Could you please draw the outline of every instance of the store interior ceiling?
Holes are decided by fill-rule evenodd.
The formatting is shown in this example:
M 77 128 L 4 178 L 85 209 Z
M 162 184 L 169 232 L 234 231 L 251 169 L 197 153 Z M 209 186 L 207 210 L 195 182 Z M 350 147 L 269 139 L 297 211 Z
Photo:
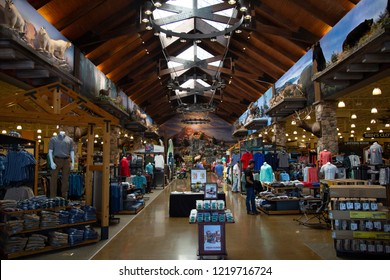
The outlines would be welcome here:
M 176 22 L 175 28 L 178 32 L 197 33 L 205 33 L 221 30 L 220 26 L 214 24 L 212 20 L 224 22 L 224 10 L 234 6 L 238 11 L 245 2 L 249 9 L 244 15 L 250 15 L 250 23 L 240 26 L 241 33 L 232 32 L 230 38 L 214 41 L 209 39 L 201 39 L 195 44 L 194 40 L 168 39 L 163 33 L 156 37 L 155 30 L 146 30 L 147 23 L 141 22 L 146 3 L 155 1 L 123 0 L 108 1 L 84 0 L 27 0 L 31 5 L 48 21 L 66 37 L 109 78 L 137 104 L 159 125 L 179 114 L 177 109 L 184 104 L 210 104 L 219 117 L 232 124 L 247 110 L 249 104 L 260 97 L 321 38 L 359 2 L 359 0 L 279 0 L 243 1 L 197 0 L 199 8 L 211 5 L 219 12 L 211 15 L 211 20 L 194 19 L 192 26 L 188 24 L 188 20 Z M 389 121 L 389 98 L 383 98 L 388 95 L 390 82 L 388 77 L 373 84 L 368 85 L 342 98 L 347 107 L 337 110 L 339 129 L 345 138 L 351 134 L 351 114 L 357 114 L 355 134 L 358 138 L 369 127 L 377 131 Z M 179 61 L 187 51 L 202 59 L 201 55 L 205 55 L 207 62 L 221 62 L 220 66 L 206 66 L 200 62 L 191 65 L 183 71 L 169 70 L 167 58 L 172 57 Z M 178 99 L 171 83 L 179 80 L 182 87 L 214 84 L 217 75 L 219 84 L 224 84 L 212 93 L 211 97 L 206 91 L 183 94 Z M 0 81 L 3 95 L 12 94 L 22 89 L 10 85 L 8 80 L 1 74 Z M 172 1 L 161 1 L 174 11 L 189 7 L 191 0 Z M 378 86 L 382 89 L 382 95 L 374 97 L 371 93 L 373 88 Z M 287 133 L 292 133 L 296 128 L 288 123 L 292 120 L 287 118 Z M 371 106 L 377 106 L 378 112 L 375 116 L 369 112 Z M 232 13 L 231 18 L 242 15 Z M 376 119 L 376 124 L 371 123 L 371 119 Z M 227 2 L 237 2 L 233 6 Z M 175 80 L 172 71 L 177 75 Z
M 27 0 L 31 5 L 47 20 L 76 46 L 105 74 L 148 114 L 158 125 L 163 123 L 176 115 L 177 99 L 169 100 L 173 92 L 168 87 L 172 75 L 160 75 L 156 69 L 161 61 L 166 61 L 164 53 L 170 56 L 178 56 L 194 44 L 192 40 L 182 41 L 174 37 L 171 43 L 163 48 L 159 36 L 154 36 L 154 30 L 148 31 L 144 23 L 140 23 L 143 6 L 148 1 L 130 0 L 101 1 L 91 0 L 70 0 L 66 1 L 52 0 Z M 223 56 L 225 71 L 221 73 L 221 79 L 226 85 L 212 100 L 216 115 L 232 124 L 247 108 L 250 103 L 255 101 L 297 61 L 322 37 L 360 1 L 356 0 L 327 0 L 321 1 L 309 0 L 305 1 L 295 0 L 264 0 L 260 1 L 246 1 L 250 8 L 251 24 L 239 33 L 233 32 L 226 55 L 224 56 L 225 45 L 219 40 L 213 42 L 207 38 L 196 45 L 213 56 Z M 210 72 L 200 67 L 192 67 L 180 77 L 190 79 L 193 75 L 206 77 L 206 81 L 211 85 L 213 77 Z M 187 33 L 215 30 L 214 25 L 208 21 L 202 21 L 203 27 L 199 24 Z M 198 0 L 204 7 L 206 2 L 225 4 L 229 8 L 236 5 L 230 5 L 226 1 Z M 206 94 L 195 95 L 198 103 L 211 102 Z M 188 0 L 171 1 L 166 4 L 185 6 Z M 192 94 L 181 100 L 185 103 L 194 103 Z M 232 60 L 234 65 L 234 71 L 230 72 Z

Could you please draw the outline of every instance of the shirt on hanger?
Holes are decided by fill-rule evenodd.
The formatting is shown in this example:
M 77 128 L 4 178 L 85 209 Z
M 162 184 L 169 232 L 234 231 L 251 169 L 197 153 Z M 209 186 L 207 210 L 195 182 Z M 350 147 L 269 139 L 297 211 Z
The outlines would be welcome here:
M 164 169 L 164 157 L 161 155 L 156 155 L 154 158 L 155 167 L 158 168 Z
M 245 152 L 242 156 L 241 158 L 242 166 L 243 169 L 246 169 L 249 163 L 249 160 L 253 159 L 253 157 L 251 153 L 249 152 Z

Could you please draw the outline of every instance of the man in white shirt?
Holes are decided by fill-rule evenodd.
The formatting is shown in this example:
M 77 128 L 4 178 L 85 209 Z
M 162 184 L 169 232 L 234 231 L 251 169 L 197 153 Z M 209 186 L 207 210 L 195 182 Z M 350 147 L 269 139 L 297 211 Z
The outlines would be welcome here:
M 233 167 L 233 181 L 232 192 L 237 193 L 235 192 L 239 192 L 240 174 L 240 169 L 239 164 L 240 166 L 240 161 L 237 161 Z

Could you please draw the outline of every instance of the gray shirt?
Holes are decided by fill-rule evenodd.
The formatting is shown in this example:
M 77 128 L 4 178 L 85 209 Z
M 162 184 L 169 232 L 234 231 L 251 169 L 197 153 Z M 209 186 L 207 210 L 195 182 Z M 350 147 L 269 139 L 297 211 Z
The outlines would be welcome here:
M 370 146 L 369 152 L 370 160 L 370 164 L 377 165 L 377 164 L 381 164 L 383 163 L 382 158 L 382 153 L 383 151 L 381 145 L 380 145 L 376 142 Z
M 59 135 L 58 135 L 51 138 L 49 144 L 49 150 L 53 150 L 53 156 L 58 157 L 69 157 L 72 150 L 73 152 L 74 150 L 73 143 L 73 139 L 66 135 L 65 136 Z

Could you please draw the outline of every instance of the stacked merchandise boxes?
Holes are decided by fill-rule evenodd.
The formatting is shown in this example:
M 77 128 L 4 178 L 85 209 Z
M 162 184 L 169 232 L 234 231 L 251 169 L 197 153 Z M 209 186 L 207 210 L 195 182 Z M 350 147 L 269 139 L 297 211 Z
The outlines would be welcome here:
M 332 236 L 335 241 L 335 248 L 338 256 L 355 257 L 353 256 L 366 257 L 390 258 L 390 215 L 388 209 L 382 203 L 386 197 L 386 188 L 382 186 L 372 185 L 330 185 L 331 209 L 329 216 L 332 221 Z

